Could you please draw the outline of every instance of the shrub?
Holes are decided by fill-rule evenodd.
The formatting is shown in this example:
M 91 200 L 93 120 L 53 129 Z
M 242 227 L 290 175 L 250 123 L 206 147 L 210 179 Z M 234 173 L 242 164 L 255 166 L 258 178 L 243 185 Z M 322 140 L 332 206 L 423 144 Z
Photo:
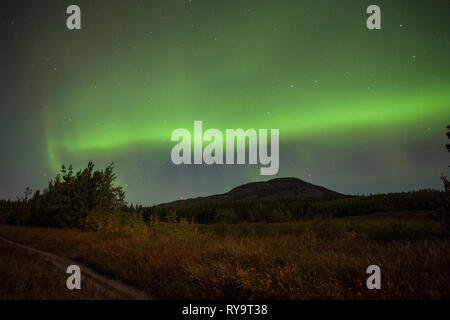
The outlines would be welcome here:
M 162 236 L 168 236 L 173 237 L 177 239 L 184 239 L 189 238 L 198 234 L 198 229 L 193 220 L 189 221 L 188 219 L 184 218 L 177 218 L 176 211 L 171 209 L 167 213 L 164 221 L 160 221 L 157 215 L 153 215 L 149 217 L 148 225 L 149 233 L 150 234 L 155 237 Z
M 84 230 L 97 231 L 112 233 L 116 233 L 121 235 L 130 236 L 132 235 L 137 236 L 146 236 L 150 233 L 147 224 L 143 221 L 141 212 L 122 212 L 117 210 L 109 212 L 93 210 L 89 212 L 84 221 Z

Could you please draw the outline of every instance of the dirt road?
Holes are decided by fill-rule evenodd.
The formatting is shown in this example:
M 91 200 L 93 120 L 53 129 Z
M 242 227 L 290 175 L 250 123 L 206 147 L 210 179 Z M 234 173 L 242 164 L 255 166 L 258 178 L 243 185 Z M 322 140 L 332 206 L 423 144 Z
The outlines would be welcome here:
M 46 260 L 65 272 L 66 272 L 68 265 L 76 265 L 80 267 L 82 279 L 86 276 L 95 286 L 113 296 L 119 298 L 141 300 L 147 300 L 151 299 L 145 292 L 135 287 L 125 284 L 122 282 L 100 274 L 80 263 L 67 258 L 58 256 L 52 253 L 40 250 L 30 247 L 21 244 L 2 237 L 0 237 L 0 240 L 37 254 L 41 255 Z

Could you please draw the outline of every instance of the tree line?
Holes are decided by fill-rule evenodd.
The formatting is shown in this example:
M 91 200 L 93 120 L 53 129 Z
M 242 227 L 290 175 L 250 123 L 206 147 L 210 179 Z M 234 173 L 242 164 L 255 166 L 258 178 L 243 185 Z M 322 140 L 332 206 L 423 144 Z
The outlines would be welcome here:
M 145 220 L 155 217 L 162 219 L 170 212 L 175 210 L 178 217 L 204 224 L 221 223 L 264 222 L 285 222 L 324 218 L 341 217 L 367 214 L 377 212 L 407 210 L 433 210 L 437 202 L 443 195 L 442 191 L 430 189 L 406 192 L 347 197 L 339 199 L 327 200 L 289 201 L 257 202 L 234 203 L 232 204 L 182 208 L 160 207 L 156 206 L 143 208 L 142 212 Z
M 26 189 L 24 195 L 16 200 L 0 200 L 0 223 L 19 225 L 44 226 L 66 228 L 85 228 L 87 220 L 91 223 L 100 219 L 104 220 L 119 214 L 123 218 L 133 215 L 135 219 L 141 219 L 145 222 L 157 220 L 164 221 L 175 215 L 178 219 L 184 219 L 202 224 L 221 223 L 264 222 L 287 222 L 320 218 L 341 217 L 367 214 L 376 212 L 406 210 L 434 210 L 443 197 L 445 193 L 441 191 L 430 189 L 406 192 L 370 195 L 366 196 L 354 196 L 332 200 L 284 201 L 262 202 L 240 202 L 223 205 L 213 205 L 197 207 L 176 208 L 154 206 L 150 207 L 127 205 L 123 188 L 114 184 L 116 177 L 112 163 L 103 170 L 94 170 L 94 163 L 90 162 L 85 169 L 74 172 L 72 166 L 68 167 L 62 166 L 61 172 L 50 182 L 43 192 L 37 191 L 32 195 L 30 188 Z
M 154 206 L 147 207 L 128 205 L 125 201 L 125 193 L 122 187 L 115 184 L 116 178 L 113 163 L 102 170 L 94 168 L 93 162 L 89 162 L 86 168 L 75 172 L 72 166 L 62 166 L 61 170 L 42 192 L 38 190 L 34 193 L 27 187 L 23 196 L 13 200 L 0 200 L 0 223 L 67 228 L 78 228 L 99 229 L 103 228 L 114 229 L 121 225 L 134 225 L 141 228 L 143 224 L 158 221 L 192 221 L 203 224 L 220 223 L 265 222 L 285 222 L 320 218 L 341 217 L 387 211 L 410 210 L 434 210 L 439 218 L 450 224 L 448 213 L 450 209 L 450 184 L 445 176 L 441 176 L 446 192 L 429 189 L 416 191 L 349 197 L 331 200 L 252 202 L 239 202 L 223 205 L 213 205 L 197 207 L 176 208 Z M 445 146 L 450 152 L 450 143 Z M 450 139 L 450 125 L 447 135 Z

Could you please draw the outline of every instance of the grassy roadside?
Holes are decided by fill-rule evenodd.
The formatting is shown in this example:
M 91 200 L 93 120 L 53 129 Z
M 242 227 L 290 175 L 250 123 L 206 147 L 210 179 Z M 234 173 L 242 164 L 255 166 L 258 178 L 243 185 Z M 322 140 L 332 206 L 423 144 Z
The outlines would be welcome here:
M 320 237 L 330 240 L 338 239 L 344 236 L 350 236 L 349 233 L 354 233 L 365 236 L 371 241 L 417 240 L 435 237 L 448 237 L 448 232 L 443 224 L 430 219 L 430 212 L 426 211 L 399 211 L 395 212 L 382 212 L 359 216 L 352 216 L 341 218 L 333 218 L 308 220 L 300 222 L 278 223 L 244 223 L 232 225 L 219 224 L 203 225 L 198 226 L 200 233 L 205 234 L 239 237 L 255 236 L 264 238 L 285 235 L 300 236 L 306 232 L 312 232 Z
M 24 244 L 65 256 L 84 263 L 100 272 L 141 288 L 153 297 L 172 299 L 431 299 L 450 298 L 450 239 L 441 225 L 429 219 L 425 212 L 379 213 L 368 216 L 303 222 L 287 224 L 264 224 L 228 226 L 202 226 L 199 234 L 176 238 L 167 234 L 149 237 L 127 237 L 96 232 L 83 232 L 79 230 L 0 226 L 0 235 Z M 382 272 L 382 290 L 369 291 L 366 287 L 366 268 L 373 263 L 379 265 Z
M 82 286 L 80 290 L 69 290 L 66 286 L 67 274 L 50 263 L 35 253 L 32 253 L 0 240 L 0 250 L 1 254 L 0 265 L 0 300 L 13 300 L 17 299 L 26 300 L 38 300 L 63 299 L 61 300 L 84 299 L 94 300 L 101 299 L 113 299 L 114 297 L 99 289 L 89 282 L 82 279 Z

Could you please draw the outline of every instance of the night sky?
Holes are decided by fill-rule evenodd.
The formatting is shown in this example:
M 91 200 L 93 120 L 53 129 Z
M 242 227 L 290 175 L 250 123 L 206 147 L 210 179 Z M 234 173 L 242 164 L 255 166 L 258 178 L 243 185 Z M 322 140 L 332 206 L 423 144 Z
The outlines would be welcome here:
M 26 186 L 42 190 L 64 162 L 80 169 L 91 159 L 101 169 L 114 160 L 120 183 L 126 188 L 127 201 L 148 205 L 179 199 L 225 192 L 243 183 L 292 176 L 347 194 L 362 194 L 442 187 L 439 178 L 441 173 L 448 174 L 449 157 L 446 148 L 445 126 L 450 124 L 450 1 L 334 1 L 330 0 L 288 1 L 224 1 L 220 0 L 150 1 L 42 1 L 2 0 L 0 7 L 1 25 L 0 76 L 0 198 L 14 198 L 22 193 Z M 193 120 L 202 120 L 204 128 L 217 128 L 225 132 L 226 128 L 276 128 L 280 130 L 280 170 L 276 176 L 260 176 L 260 165 L 173 165 L 170 158 L 171 149 L 176 143 L 170 141 L 172 130 L 185 128 L 193 132 Z M 82 30 L 71 31 L 66 28 L 66 7 L 71 4 L 80 5 L 82 15 Z M 381 30 L 368 30 L 366 9 L 371 3 L 381 7 Z

